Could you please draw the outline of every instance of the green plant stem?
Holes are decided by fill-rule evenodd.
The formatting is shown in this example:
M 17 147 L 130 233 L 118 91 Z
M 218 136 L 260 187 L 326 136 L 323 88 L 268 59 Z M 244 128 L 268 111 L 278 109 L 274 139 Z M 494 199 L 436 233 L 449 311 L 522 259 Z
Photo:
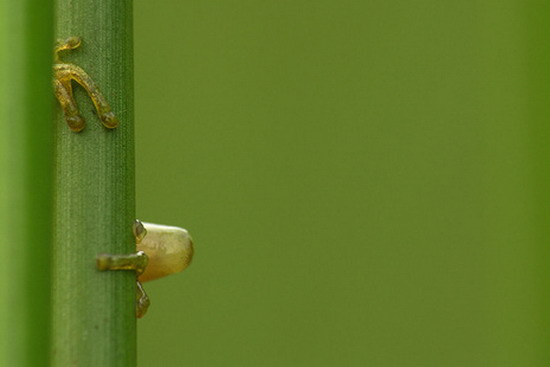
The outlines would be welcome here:
M 50 306 L 50 265 L 52 214 L 53 150 L 51 71 L 51 57 L 53 2 L 45 0 L 8 0 L 0 2 L 0 236 L 0 354 L 0 366 L 43 366 L 49 355 Z
M 132 0 L 57 0 L 56 37 L 61 40 L 75 35 L 82 39 L 82 45 L 78 49 L 62 52 L 61 57 L 64 62 L 76 64 L 86 71 L 95 82 L 120 121 L 118 128 L 109 131 L 102 125 L 86 92 L 74 83 L 73 88 L 80 112 L 86 121 L 86 128 L 80 133 L 70 132 L 59 107 L 55 121 L 56 138 L 56 161 L 55 234 L 54 241 L 53 366 L 132 366 L 136 364 L 135 273 L 120 271 L 99 272 L 95 266 L 96 255 L 100 253 L 122 254 L 135 252 L 135 242 L 132 232 L 132 225 L 135 218 L 134 166 Z

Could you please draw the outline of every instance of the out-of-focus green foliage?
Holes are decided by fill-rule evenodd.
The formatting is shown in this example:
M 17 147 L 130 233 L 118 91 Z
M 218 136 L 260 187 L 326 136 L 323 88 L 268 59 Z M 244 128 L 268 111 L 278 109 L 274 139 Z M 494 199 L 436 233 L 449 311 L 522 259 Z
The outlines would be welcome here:
M 153 302 L 148 315 L 139 324 L 139 365 L 143 366 L 542 366 L 549 361 L 546 333 L 549 328 L 547 285 L 549 257 L 547 223 L 540 219 L 548 216 L 548 164 L 547 61 L 548 19 L 542 5 L 518 0 L 408 1 L 179 1 L 136 2 L 136 120 L 138 217 L 143 220 L 186 226 L 196 238 L 195 261 L 185 273 L 146 285 Z
M 53 5 L 52 1 L 34 0 L 2 0 L 0 4 L 0 366 L 16 366 L 27 367 L 44 365 L 49 358 L 50 306 L 50 264 L 52 223 L 53 135 L 51 116 L 52 101 L 51 86 L 51 54 Z

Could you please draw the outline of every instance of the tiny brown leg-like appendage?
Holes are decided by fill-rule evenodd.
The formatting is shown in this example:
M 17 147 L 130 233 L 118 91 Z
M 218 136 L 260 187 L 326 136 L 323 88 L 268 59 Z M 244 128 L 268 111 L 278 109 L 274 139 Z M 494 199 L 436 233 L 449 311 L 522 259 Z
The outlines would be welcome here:
M 147 266 L 148 262 L 148 257 L 142 250 L 135 253 L 122 255 L 101 254 L 96 257 L 96 266 L 99 271 L 113 270 L 132 270 L 136 272 L 136 277 L 142 274 Z M 150 301 L 141 283 L 136 280 L 137 285 L 136 294 L 136 316 L 139 318 L 143 317 L 146 313 L 150 305 Z M 137 243 L 141 242 L 147 233 L 142 223 L 137 219 L 134 224 L 133 232 Z
M 59 102 L 64 113 L 66 122 L 71 130 L 75 132 L 79 132 L 85 128 L 85 120 L 80 114 L 72 90 L 72 80 L 80 85 L 86 90 L 96 109 L 99 117 L 102 123 L 106 128 L 112 129 L 118 126 L 118 120 L 112 111 L 110 106 L 104 97 L 100 92 L 96 84 L 84 70 L 76 65 L 62 62 L 59 57 L 59 51 L 77 49 L 81 43 L 80 37 L 72 37 L 58 42 L 54 50 L 54 54 L 55 62 L 53 68 L 54 75 L 53 80 L 55 95 Z

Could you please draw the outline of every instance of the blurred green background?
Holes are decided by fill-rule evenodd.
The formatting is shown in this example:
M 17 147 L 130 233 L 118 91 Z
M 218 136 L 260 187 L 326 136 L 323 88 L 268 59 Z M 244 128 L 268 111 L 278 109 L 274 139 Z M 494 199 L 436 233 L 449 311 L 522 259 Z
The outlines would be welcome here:
M 548 6 L 542 2 L 513 0 L 486 1 L 237 0 L 135 1 L 137 192 L 137 210 L 139 219 L 187 227 L 197 241 L 195 263 L 184 273 L 145 285 L 153 303 L 148 315 L 139 322 L 139 366 L 541 366 L 549 364 L 548 237 L 548 106 Z

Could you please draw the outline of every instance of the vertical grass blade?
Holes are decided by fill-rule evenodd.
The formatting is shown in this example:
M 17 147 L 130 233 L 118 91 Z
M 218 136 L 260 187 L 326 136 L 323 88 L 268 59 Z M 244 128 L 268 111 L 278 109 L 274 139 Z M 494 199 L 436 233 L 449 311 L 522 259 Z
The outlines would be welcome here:
M 63 51 L 60 56 L 64 62 L 76 64 L 89 74 L 111 106 L 120 123 L 116 129 L 109 130 L 102 125 L 85 90 L 73 83 L 74 93 L 80 112 L 86 121 L 86 128 L 80 133 L 73 133 L 68 127 L 59 108 L 55 122 L 56 138 L 56 178 L 54 256 L 53 366 L 134 366 L 136 361 L 135 276 L 134 272 L 98 272 L 95 267 L 95 256 L 100 253 L 128 253 L 136 251 L 131 225 L 135 217 L 134 188 L 133 78 L 132 0 L 58 0 L 56 8 L 56 38 L 61 39 L 76 36 L 82 39 L 82 45 L 75 50 Z
M 48 359 L 50 322 L 50 262 L 52 218 L 53 134 L 52 124 L 51 57 L 53 2 L 46 0 L 5 0 L 0 2 L 0 257 L 0 366 L 43 366 Z

